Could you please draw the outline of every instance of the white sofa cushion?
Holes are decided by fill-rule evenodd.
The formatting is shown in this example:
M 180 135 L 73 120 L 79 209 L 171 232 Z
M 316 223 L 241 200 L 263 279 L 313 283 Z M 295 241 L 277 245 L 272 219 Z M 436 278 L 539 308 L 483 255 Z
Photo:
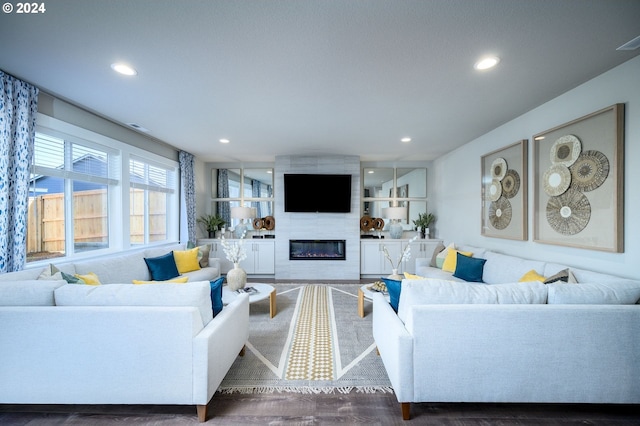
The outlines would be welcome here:
M 539 282 L 514 283 L 490 285 L 433 279 L 417 280 L 405 280 L 402 283 L 398 313 L 399 318 L 404 322 L 408 319 L 412 306 L 416 305 L 439 304 L 545 304 L 547 300 L 547 289 L 545 285 Z
M 122 284 L 131 283 L 132 279 L 143 280 L 151 280 L 149 271 L 144 260 L 144 251 L 137 251 L 139 252 L 127 253 L 126 255 L 120 254 L 110 257 L 80 261 L 74 264 L 76 273 L 81 274 L 86 274 L 92 272 L 97 275 L 101 283 L 106 284 Z
M 189 306 L 198 308 L 204 325 L 208 324 L 213 318 L 210 290 L 210 284 L 207 280 L 184 284 L 163 284 L 143 285 L 117 284 L 101 286 L 69 285 L 59 288 L 55 292 L 55 304 L 61 306 Z
M 483 256 L 487 260 L 484 266 L 483 277 L 484 282 L 491 284 L 511 283 L 518 282 L 525 274 L 533 269 L 541 274 L 545 267 L 545 262 L 525 259 L 514 256 L 506 255 L 490 251 L 486 251 Z
M 65 280 L 23 280 L 21 281 L 12 281 L 0 282 L 0 306 L 55 306 L 54 295 L 54 290 L 67 284 Z
M 555 283 L 547 285 L 548 291 L 548 304 L 637 304 L 640 300 L 640 283 L 635 283 L 631 282 L 614 284 L 596 283 L 574 284 Z

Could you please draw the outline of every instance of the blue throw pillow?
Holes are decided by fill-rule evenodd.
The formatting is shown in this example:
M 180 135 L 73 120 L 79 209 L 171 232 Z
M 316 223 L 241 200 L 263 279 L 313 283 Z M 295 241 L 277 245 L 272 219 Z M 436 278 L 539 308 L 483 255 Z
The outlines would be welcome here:
M 153 281 L 165 281 L 179 276 L 180 275 L 178 271 L 173 253 L 172 251 L 165 255 L 153 258 L 144 258 L 151 275 Z
M 469 282 L 483 282 L 483 270 L 486 259 L 474 258 L 457 253 L 456 268 L 453 276 Z
M 213 281 L 210 281 L 211 291 L 211 295 L 210 295 L 212 304 L 213 314 L 214 318 L 223 308 L 222 294 L 222 290 L 224 279 L 224 277 L 221 277 Z
M 391 279 L 382 277 L 381 279 L 386 285 L 390 300 L 390 304 L 393 309 L 397 313 L 398 309 L 399 301 L 401 290 L 401 281 Z

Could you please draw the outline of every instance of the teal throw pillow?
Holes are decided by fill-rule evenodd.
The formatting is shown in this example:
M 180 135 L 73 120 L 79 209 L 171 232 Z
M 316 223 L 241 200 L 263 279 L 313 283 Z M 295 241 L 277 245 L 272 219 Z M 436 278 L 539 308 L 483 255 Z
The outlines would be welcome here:
M 173 253 L 173 250 L 165 255 L 152 258 L 144 258 L 150 272 L 153 281 L 165 281 L 179 276 L 180 275 L 178 271 Z
M 475 258 L 457 253 L 456 268 L 453 276 L 464 280 L 468 282 L 476 282 L 483 283 L 483 270 L 486 259 Z
M 224 279 L 224 277 L 221 277 L 213 281 L 210 281 L 211 291 L 211 295 L 210 295 L 212 304 L 213 314 L 214 318 L 223 308 L 222 294 L 222 290 Z
M 62 272 L 61 273 L 62 278 L 68 283 L 71 284 L 85 284 L 84 280 L 78 278 L 73 275 Z
M 386 285 L 390 300 L 390 304 L 396 313 L 398 312 L 398 308 L 400 295 L 401 291 L 401 281 L 391 279 L 382 277 L 381 279 Z

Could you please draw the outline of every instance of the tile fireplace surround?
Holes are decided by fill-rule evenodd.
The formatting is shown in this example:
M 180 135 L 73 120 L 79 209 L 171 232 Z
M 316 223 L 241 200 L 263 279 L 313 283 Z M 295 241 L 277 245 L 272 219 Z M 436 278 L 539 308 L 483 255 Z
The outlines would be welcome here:
M 360 234 L 359 230 L 360 208 L 360 158 L 356 156 L 277 156 L 275 161 L 274 178 L 274 212 L 276 219 L 275 258 L 275 279 L 295 279 L 358 280 L 360 276 Z M 294 173 L 347 174 L 352 175 L 351 213 L 294 213 L 284 212 L 284 174 L 296 174 Z M 289 240 L 345 240 L 345 260 L 309 260 L 303 259 L 289 260 Z

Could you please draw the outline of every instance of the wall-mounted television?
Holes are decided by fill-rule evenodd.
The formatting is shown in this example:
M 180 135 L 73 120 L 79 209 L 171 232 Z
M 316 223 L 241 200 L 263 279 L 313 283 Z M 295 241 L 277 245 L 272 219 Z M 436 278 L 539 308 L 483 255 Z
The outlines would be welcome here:
M 347 174 L 284 174 L 284 212 L 291 212 L 316 213 L 347 213 L 351 211 L 351 186 L 352 176 Z

